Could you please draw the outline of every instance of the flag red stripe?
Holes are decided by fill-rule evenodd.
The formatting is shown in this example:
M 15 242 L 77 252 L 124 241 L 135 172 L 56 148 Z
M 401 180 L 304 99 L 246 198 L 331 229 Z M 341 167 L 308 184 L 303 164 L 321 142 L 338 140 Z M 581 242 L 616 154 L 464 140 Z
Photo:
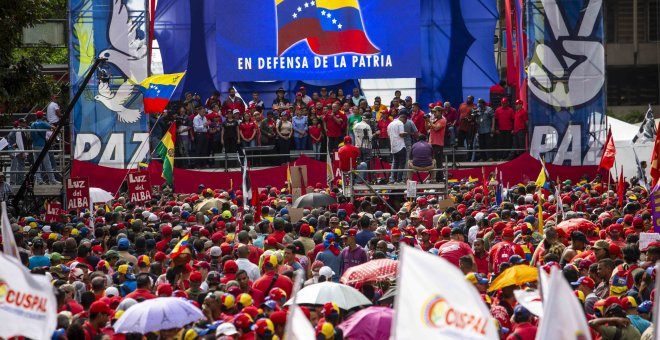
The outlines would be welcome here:
M 144 98 L 143 102 L 144 104 L 144 112 L 148 114 L 151 113 L 159 113 L 164 111 L 166 107 L 169 102 L 169 98 Z
M 322 30 L 320 23 L 317 19 L 303 18 L 279 28 L 278 33 L 278 55 L 280 55 L 287 49 L 296 43 L 311 36 L 316 36 L 320 34 Z
M 308 42 L 313 52 L 322 55 L 329 55 L 349 52 L 363 54 L 374 54 L 380 52 L 377 48 L 373 46 L 366 36 L 364 32 L 360 30 L 347 30 L 340 32 L 321 32 L 316 36 L 309 34 Z
M 652 154 L 650 168 L 650 174 L 653 182 L 651 187 L 655 186 L 660 178 L 660 167 L 658 163 L 659 162 L 660 144 L 660 121 L 658 127 L 658 133 L 656 134 L 656 138 Z

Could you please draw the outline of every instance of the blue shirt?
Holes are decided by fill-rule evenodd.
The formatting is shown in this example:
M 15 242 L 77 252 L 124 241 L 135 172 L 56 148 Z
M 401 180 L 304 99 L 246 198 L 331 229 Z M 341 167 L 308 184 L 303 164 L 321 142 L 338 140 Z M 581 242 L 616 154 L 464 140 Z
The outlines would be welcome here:
M 29 269 L 32 269 L 38 267 L 50 267 L 50 260 L 47 256 L 39 255 L 34 255 L 29 258 Z
M 302 137 L 302 133 L 299 132 L 302 132 L 307 131 L 308 127 L 308 117 L 306 116 L 294 116 L 292 119 L 292 124 L 294 131 L 294 137 Z
M 335 255 L 329 250 L 327 249 L 317 254 L 316 260 L 323 262 L 325 266 L 327 266 L 331 268 L 335 274 L 333 277 L 333 282 L 338 282 L 340 273 L 341 265 L 341 260 L 340 255 Z
M 631 322 L 631 323 L 640 333 L 644 333 L 644 332 L 651 324 L 652 323 L 638 315 L 627 315 L 627 317 Z
M 46 135 L 47 131 L 31 131 L 31 135 L 32 141 L 33 146 L 39 148 L 43 148 L 47 142 Z M 37 120 L 31 124 L 31 129 L 40 130 L 47 130 L 53 128 L 50 124 L 42 120 Z
M 375 233 L 369 230 L 361 230 L 363 231 L 359 231 L 356 235 L 356 243 L 360 245 L 361 247 L 366 248 L 367 244 L 368 244 L 369 240 L 375 237 Z
M 494 117 L 494 113 L 491 107 L 486 106 L 484 110 L 481 110 L 478 106 L 477 108 L 478 118 L 477 116 L 478 130 L 478 134 L 487 134 L 491 133 L 491 128 Z

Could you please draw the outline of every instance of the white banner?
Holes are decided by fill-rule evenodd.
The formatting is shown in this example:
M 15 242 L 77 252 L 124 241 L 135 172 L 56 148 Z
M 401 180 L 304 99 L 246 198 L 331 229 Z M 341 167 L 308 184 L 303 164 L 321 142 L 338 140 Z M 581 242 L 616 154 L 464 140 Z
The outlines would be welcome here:
M 32 274 L 16 259 L 0 254 L 0 319 L 3 323 L 0 327 L 0 337 L 7 339 L 13 336 L 23 336 L 35 339 L 50 339 L 55 329 L 57 320 L 56 301 L 52 287 L 45 276 Z
M 553 267 L 547 285 L 542 286 L 544 290 L 547 289 L 547 294 L 543 294 L 544 298 L 543 315 L 550 316 L 541 318 L 540 324 L 535 338 L 539 340 L 548 339 L 576 339 L 591 340 L 591 333 L 585 317 L 584 310 L 576 298 L 570 286 L 563 276 L 562 272 Z
M 406 246 L 402 246 L 401 262 L 399 268 L 399 281 L 395 305 L 396 310 L 392 327 L 393 339 L 464 339 L 500 339 L 487 307 L 475 287 L 467 282 L 460 270 L 449 262 L 437 256 Z

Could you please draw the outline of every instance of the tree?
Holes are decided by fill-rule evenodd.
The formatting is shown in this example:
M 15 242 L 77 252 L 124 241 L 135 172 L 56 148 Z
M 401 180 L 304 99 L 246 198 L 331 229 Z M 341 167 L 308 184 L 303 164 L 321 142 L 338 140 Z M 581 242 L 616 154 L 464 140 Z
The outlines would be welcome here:
M 47 48 L 26 48 L 21 45 L 22 31 L 24 27 L 31 27 L 45 19 L 56 18 L 66 18 L 66 0 L 0 0 L 0 47 L 0 100 L 0 113 L 13 112 L 28 112 L 35 104 L 44 105 L 49 101 L 49 94 L 56 90 L 54 80 L 42 73 L 42 64 L 47 63 L 65 63 L 68 58 L 66 49 Z

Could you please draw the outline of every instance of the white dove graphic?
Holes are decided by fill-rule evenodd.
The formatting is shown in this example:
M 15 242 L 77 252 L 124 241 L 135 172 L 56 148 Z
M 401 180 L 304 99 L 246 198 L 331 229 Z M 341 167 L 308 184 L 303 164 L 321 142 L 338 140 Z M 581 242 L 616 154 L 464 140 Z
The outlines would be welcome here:
M 134 89 L 135 85 L 147 77 L 147 69 L 146 60 L 147 48 L 144 38 L 139 35 L 140 28 L 145 22 L 129 18 L 128 7 L 120 0 L 113 0 L 113 11 L 108 30 L 108 35 L 111 47 L 100 52 L 98 57 L 107 58 L 109 63 L 113 64 L 128 78 L 113 94 L 108 82 L 99 82 L 98 93 L 94 98 L 111 110 L 117 113 L 119 121 L 127 123 L 135 123 L 141 118 L 141 110 L 125 108 L 125 104 L 134 96 Z
M 141 109 L 131 109 L 124 106 L 128 100 L 134 96 L 134 85 L 127 81 L 126 80 L 114 93 L 110 90 L 108 82 L 99 82 L 98 95 L 95 96 L 95 100 L 100 102 L 109 109 L 116 112 L 120 121 L 127 123 L 133 123 L 138 121 L 141 116 Z

